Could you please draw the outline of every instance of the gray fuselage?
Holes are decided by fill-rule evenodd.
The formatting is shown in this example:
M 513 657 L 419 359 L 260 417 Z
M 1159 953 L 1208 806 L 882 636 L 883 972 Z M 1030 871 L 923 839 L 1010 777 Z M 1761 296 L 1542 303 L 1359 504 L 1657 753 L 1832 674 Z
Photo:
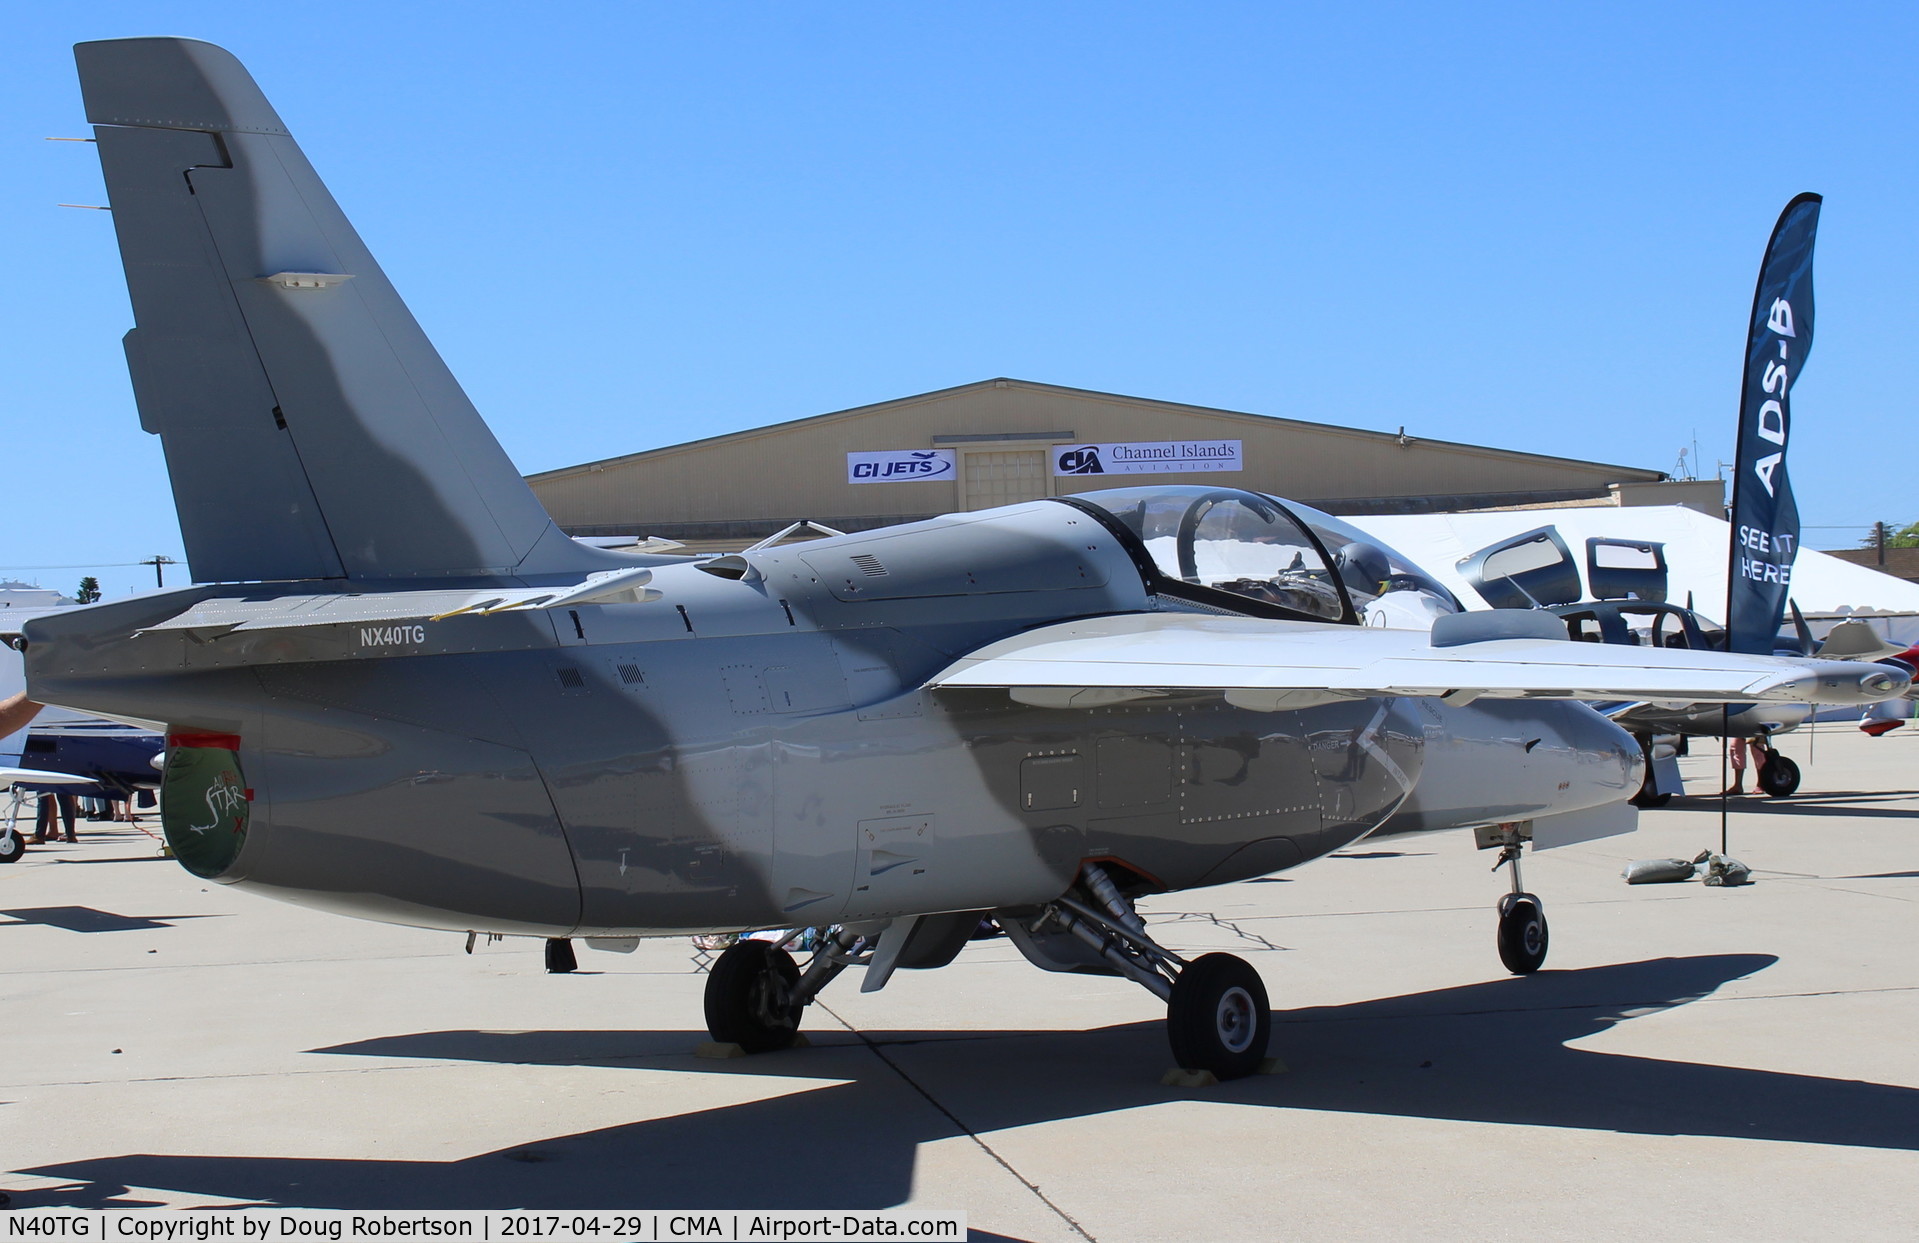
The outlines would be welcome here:
M 237 858 L 215 878 L 346 914 L 431 927 L 545 935 L 609 935 L 806 925 L 1046 902 L 1066 890 L 1086 858 L 1112 860 L 1153 888 L 1180 889 L 1271 873 L 1337 849 L 1382 825 L 1419 778 L 1435 701 L 1372 697 L 1282 713 L 1246 711 L 1205 693 L 1090 709 L 1030 708 L 997 691 L 926 691 L 927 679 L 980 644 L 1063 619 L 1159 608 L 1122 539 L 1072 506 L 1042 501 L 656 570 L 657 600 L 380 625 L 334 624 L 213 632 L 142 630 L 209 600 L 274 599 L 342 589 L 339 583 L 204 586 L 67 612 L 31 625 L 27 658 L 33 695 L 65 705 L 236 735 L 252 816 Z M 1558 777 L 1504 811 L 1534 815 L 1614 799 L 1636 777 L 1637 747 L 1581 706 L 1535 702 L 1483 713 L 1448 707 L 1450 736 L 1487 735 L 1473 764 L 1489 775 L 1557 762 L 1583 780 L 1572 794 Z M 1473 821 L 1472 809 L 1442 808 L 1405 827 L 1435 828 Z

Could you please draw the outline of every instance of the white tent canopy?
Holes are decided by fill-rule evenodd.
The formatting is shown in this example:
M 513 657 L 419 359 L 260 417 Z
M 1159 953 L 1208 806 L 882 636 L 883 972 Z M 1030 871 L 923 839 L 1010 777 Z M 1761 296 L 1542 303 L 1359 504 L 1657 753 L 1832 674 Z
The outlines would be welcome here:
M 1729 523 L 1682 506 L 1595 507 L 1408 516 L 1351 516 L 1346 520 L 1375 535 L 1445 583 L 1472 608 L 1484 605 L 1457 570 L 1459 561 L 1503 539 L 1544 526 L 1554 526 L 1571 549 L 1584 579 L 1585 540 L 1594 537 L 1663 543 L 1669 570 L 1669 601 L 1684 605 L 1690 592 L 1698 612 L 1714 620 L 1724 617 L 1726 597 Z M 1916 624 L 1879 627 L 1896 638 L 1909 628 L 1919 629 L 1919 585 L 1820 552 L 1801 549 L 1792 570 L 1791 597 L 1808 617 L 1895 615 Z

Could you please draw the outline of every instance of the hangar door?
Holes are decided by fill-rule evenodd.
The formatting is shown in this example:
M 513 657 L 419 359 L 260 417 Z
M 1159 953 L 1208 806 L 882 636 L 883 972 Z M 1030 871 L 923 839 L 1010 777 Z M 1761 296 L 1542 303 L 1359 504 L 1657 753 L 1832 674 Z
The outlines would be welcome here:
M 1051 495 L 1046 449 L 975 449 L 961 452 L 961 465 L 964 510 L 974 510 L 1040 499 Z

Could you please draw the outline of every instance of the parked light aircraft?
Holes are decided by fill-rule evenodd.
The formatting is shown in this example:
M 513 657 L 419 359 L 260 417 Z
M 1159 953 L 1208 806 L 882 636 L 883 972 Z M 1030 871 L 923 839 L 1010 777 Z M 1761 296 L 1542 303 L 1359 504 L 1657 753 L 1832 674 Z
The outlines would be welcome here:
M 1489 604 L 1499 607 L 1536 607 L 1561 618 L 1573 640 L 1621 645 L 1724 651 L 1728 644 L 1725 630 L 1692 609 L 1668 602 L 1668 576 L 1664 545 L 1657 541 L 1597 537 L 1586 539 L 1586 586 L 1582 588 L 1578 565 L 1556 526 L 1548 525 L 1507 537 L 1458 561 L 1457 570 Z M 1636 738 L 1647 761 L 1644 783 L 1632 801 L 1639 807 L 1660 808 L 1682 789 L 1675 757 L 1691 736 L 1750 740 L 1757 754 L 1756 786 L 1775 798 L 1796 793 L 1802 777 L 1798 765 L 1767 742 L 1773 734 L 1792 732 L 1812 716 L 1812 704 L 1778 702 L 1738 703 L 1614 700 L 1592 705 Z M 1811 639 L 1795 609 L 1799 643 L 1775 648 L 1776 654 L 1813 654 Z M 1833 652 L 1831 659 L 1852 659 L 1851 653 Z
M 126 347 L 143 426 L 162 437 L 196 586 L 52 615 L 25 627 L 30 686 L 36 698 L 169 725 L 162 820 L 179 860 L 198 875 L 351 915 L 452 930 L 595 938 L 809 926 L 827 930 L 804 970 L 780 944 L 745 940 L 717 959 L 705 990 L 711 1035 L 753 1052 L 789 1045 L 806 1005 L 848 965 L 879 989 L 896 969 L 946 965 L 989 912 L 1037 967 L 1123 975 L 1165 999 L 1176 1061 L 1224 1077 L 1250 1073 L 1264 1054 L 1271 1017 L 1259 974 L 1230 954 L 1184 959 L 1158 943 L 1132 906 L 1136 896 L 1274 873 L 1353 842 L 1397 812 L 1403 828 L 1491 825 L 1514 862 L 1514 891 L 1501 901 L 1500 948 L 1515 971 L 1536 969 L 1547 949 L 1543 908 L 1517 885 L 1517 843 L 1590 832 L 1639 785 L 1640 752 L 1627 735 L 1571 698 L 1858 702 L 1897 695 L 1907 680 L 1885 669 L 1686 651 L 1642 651 L 1568 643 L 1557 619 L 1512 611 L 1464 614 L 1420 573 L 1333 519 L 1250 491 L 1208 487 L 1116 488 L 708 559 L 621 555 L 570 541 L 537 504 L 246 71 L 222 49 L 185 39 L 83 43 L 76 51 L 136 314 Z M 1435 617 L 1430 632 L 1358 624 L 1409 603 Z

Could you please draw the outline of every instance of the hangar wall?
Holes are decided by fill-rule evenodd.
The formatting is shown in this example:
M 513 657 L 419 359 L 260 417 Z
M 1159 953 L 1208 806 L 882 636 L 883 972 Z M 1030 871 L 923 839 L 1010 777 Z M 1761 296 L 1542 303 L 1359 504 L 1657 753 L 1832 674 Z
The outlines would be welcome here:
M 849 530 L 1109 486 L 1204 483 L 1264 490 L 1342 512 L 1401 513 L 1606 499 L 1611 485 L 1656 485 L 1667 478 L 1659 471 L 1446 442 L 1001 378 L 531 475 L 529 481 L 558 524 L 574 535 L 642 534 L 685 540 L 725 540 L 766 535 L 801 517 Z M 1121 473 L 1110 459 L 1099 474 L 1055 474 L 1060 456 L 1086 446 L 1141 443 L 1239 444 L 1239 458 L 1187 471 L 1152 462 L 1152 474 Z M 924 472 L 899 482 L 851 482 L 848 454 L 926 454 Z

